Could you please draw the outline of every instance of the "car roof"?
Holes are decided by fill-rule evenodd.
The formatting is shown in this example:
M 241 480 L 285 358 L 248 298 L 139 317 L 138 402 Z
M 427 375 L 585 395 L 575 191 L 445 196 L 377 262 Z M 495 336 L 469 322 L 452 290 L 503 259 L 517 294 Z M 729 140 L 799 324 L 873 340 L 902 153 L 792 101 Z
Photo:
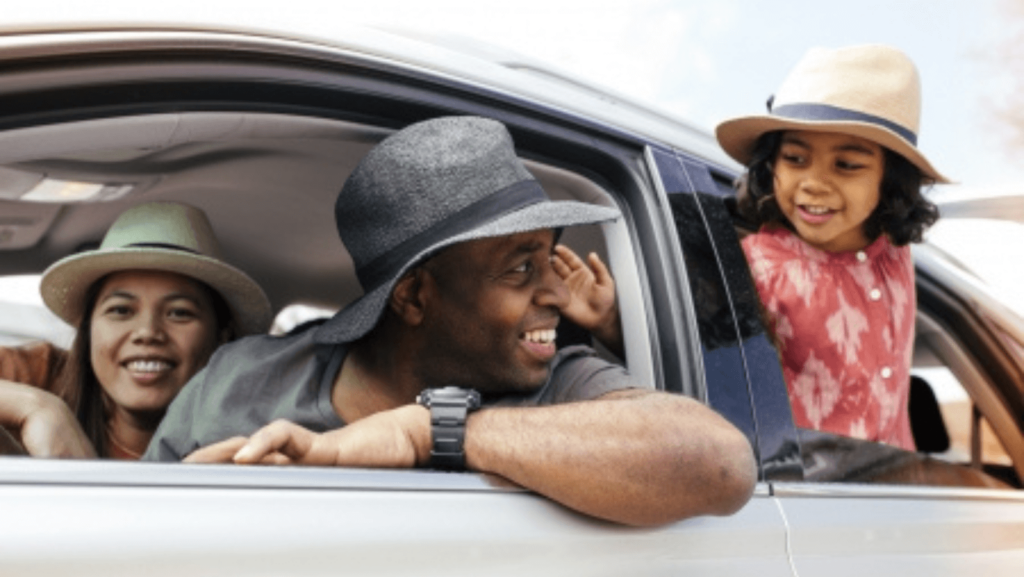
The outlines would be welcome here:
M 556 66 L 503 48 L 465 37 L 408 30 L 387 30 L 356 26 L 338 26 L 336 35 L 326 37 L 276 30 L 145 23 L 134 25 L 120 24 L 64 26 L 36 26 L 0 27 L 0 62 L 43 56 L 68 55 L 88 51 L 196 48 L 200 46 L 306 57 L 338 62 L 354 58 L 435 78 L 443 78 L 512 96 L 619 130 L 645 140 L 686 151 L 711 163 L 734 170 L 739 166 L 724 153 L 708 131 L 671 114 L 606 87 L 598 86 Z

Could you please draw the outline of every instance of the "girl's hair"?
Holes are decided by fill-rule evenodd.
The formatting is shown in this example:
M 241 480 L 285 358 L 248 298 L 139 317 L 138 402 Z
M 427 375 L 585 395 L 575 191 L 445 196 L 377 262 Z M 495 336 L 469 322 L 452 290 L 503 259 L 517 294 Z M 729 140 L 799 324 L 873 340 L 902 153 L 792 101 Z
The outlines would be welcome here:
M 84 432 L 94 447 L 99 458 L 109 457 L 107 431 L 107 410 L 105 394 L 94 373 L 91 363 L 91 320 L 100 289 L 108 275 L 93 283 L 85 293 L 86 305 L 66 362 L 54 392 L 66 401 L 75 413 Z M 215 317 L 215 330 L 218 337 L 227 328 L 227 340 L 231 340 L 236 333 L 231 311 L 221 294 L 197 279 L 193 279 L 210 295 Z
M 937 221 L 939 214 L 937 207 L 920 193 L 926 178 L 919 169 L 903 157 L 883 147 L 884 155 L 884 171 L 880 189 L 879 204 L 864 223 L 864 234 L 872 242 L 883 233 L 888 235 L 895 246 L 903 246 L 911 242 L 921 242 L 924 231 Z M 742 217 L 757 226 L 772 222 L 781 224 L 793 231 L 793 226 L 783 214 L 775 199 L 773 166 L 782 142 L 783 131 L 772 131 L 763 135 L 758 139 L 738 194 L 737 208 Z

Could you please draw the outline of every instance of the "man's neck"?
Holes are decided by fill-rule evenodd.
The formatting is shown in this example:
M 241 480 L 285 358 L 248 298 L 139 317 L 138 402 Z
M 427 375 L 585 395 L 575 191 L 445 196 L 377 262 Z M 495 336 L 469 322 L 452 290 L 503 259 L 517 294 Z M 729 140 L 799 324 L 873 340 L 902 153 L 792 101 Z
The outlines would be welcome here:
M 392 409 L 414 402 L 416 394 L 423 388 L 409 370 L 403 370 L 403 364 L 393 358 L 392 352 L 365 341 L 354 345 L 349 351 L 332 385 L 331 402 L 336 413 L 348 424 L 378 412 Z

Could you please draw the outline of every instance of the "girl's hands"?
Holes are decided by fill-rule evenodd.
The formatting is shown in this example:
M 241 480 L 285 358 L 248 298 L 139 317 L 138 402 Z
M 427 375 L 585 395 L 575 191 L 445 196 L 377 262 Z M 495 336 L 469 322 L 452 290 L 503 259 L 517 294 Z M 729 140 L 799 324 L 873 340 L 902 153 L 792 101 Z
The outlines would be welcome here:
M 571 297 L 569 303 L 561 312 L 567 318 L 581 327 L 589 331 L 610 350 L 619 356 L 623 355 L 621 325 L 616 300 L 615 282 L 607 267 L 595 253 L 590 253 L 585 263 L 574 251 L 560 244 L 555 247 L 551 261 L 554 269 L 569 289 Z

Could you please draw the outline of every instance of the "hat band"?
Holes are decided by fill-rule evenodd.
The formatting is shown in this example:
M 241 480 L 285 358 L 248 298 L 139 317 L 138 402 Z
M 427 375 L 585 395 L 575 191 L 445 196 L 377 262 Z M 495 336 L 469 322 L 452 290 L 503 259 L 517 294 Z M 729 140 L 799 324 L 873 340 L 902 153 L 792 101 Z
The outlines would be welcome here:
M 917 137 L 915 133 L 901 125 L 884 118 L 856 111 L 823 104 L 803 103 L 779 105 L 771 109 L 772 114 L 796 120 L 821 121 L 848 121 L 869 123 L 883 127 L 896 133 L 914 146 L 917 147 Z
M 181 251 L 197 255 L 204 256 L 200 252 L 177 245 L 164 243 L 133 243 L 124 246 L 124 248 L 157 248 Z
M 357 270 L 357 275 L 367 294 L 385 282 L 392 279 L 398 271 L 426 248 L 433 246 L 449 238 L 462 234 L 505 214 L 549 199 L 537 180 L 530 179 L 517 182 L 475 202 L 452 214 L 423 231 L 411 237 Z

